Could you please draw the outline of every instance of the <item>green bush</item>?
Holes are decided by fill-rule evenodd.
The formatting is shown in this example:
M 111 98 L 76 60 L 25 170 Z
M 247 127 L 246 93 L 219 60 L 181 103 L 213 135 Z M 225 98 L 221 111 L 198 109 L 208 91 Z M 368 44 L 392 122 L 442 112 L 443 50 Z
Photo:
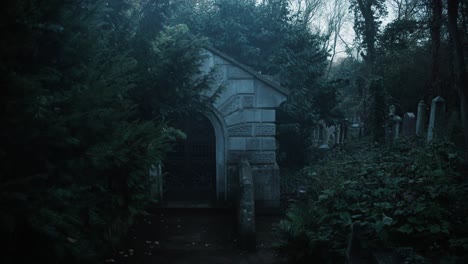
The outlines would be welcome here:
M 467 186 L 466 173 L 463 168 L 463 162 L 454 146 L 447 143 L 427 145 L 402 141 L 390 147 L 364 146 L 356 149 L 342 148 L 333 150 L 318 164 L 304 168 L 298 176 L 303 178 L 307 183 L 307 196 L 303 201 L 293 204 L 288 210 L 287 219 L 281 222 L 281 231 L 284 238 L 280 249 L 284 250 L 295 263 L 311 258 L 327 260 L 333 263 L 345 259 L 351 224 L 357 221 L 365 228 L 359 239 L 367 250 L 391 250 L 406 258 L 409 264 L 417 260 L 424 261 L 444 260 L 457 261 L 468 260 L 468 229 L 465 224 L 468 216 Z

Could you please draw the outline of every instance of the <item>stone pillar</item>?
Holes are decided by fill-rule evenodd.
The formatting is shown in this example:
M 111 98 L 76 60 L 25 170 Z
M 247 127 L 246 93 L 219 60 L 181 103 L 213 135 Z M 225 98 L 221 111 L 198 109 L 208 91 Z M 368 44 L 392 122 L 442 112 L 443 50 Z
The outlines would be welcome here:
M 400 129 L 400 125 L 402 121 L 401 117 L 397 116 L 394 116 L 393 120 L 394 122 L 394 140 L 398 139 L 399 137 Z
M 445 111 L 445 101 L 442 97 L 438 96 L 432 100 L 428 131 L 427 137 L 427 141 L 437 141 L 442 139 L 443 137 L 443 130 Z
M 414 113 L 409 112 L 404 114 L 402 128 L 402 134 L 407 137 L 411 137 L 415 135 L 416 119 Z
M 240 163 L 239 176 L 239 189 L 238 214 L 239 247 L 242 249 L 254 251 L 256 248 L 255 206 L 254 183 L 253 181 L 252 170 L 249 163 L 247 159 L 242 159 Z
M 418 105 L 417 117 L 416 126 L 416 135 L 420 137 L 423 137 L 426 131 L 426 110 L 426 106 L 423 100 L 421 100 Z

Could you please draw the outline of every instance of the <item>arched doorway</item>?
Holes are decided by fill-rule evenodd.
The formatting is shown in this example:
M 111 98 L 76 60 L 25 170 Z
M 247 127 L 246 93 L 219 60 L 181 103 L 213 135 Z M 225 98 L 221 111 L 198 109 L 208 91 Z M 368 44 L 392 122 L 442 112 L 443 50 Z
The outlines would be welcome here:
M 164 199 L 167 201 L 215 201 L 217 194 L 216 186 L 217 182 L 216 153 L 216 140 L 215 131 L 209 119 L 200 113 L 195 113 L 188 117 L 181 119 L 175 126 L 185 132 L 188 138 L 184 139 L 180 139 L 166 158 L 164 184 Z

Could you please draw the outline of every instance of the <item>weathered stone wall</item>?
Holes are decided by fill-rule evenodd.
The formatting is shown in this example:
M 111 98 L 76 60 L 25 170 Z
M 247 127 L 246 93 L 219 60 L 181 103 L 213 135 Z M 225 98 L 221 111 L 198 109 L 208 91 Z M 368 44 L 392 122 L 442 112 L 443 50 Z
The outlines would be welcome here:
M 247 158 L 252 168 L 256 202 L 258 206 L 269 207 L 279 206 L 279 189 L 280 184 L 278 167 L 276 163 L 275 110 L 286 98 L 285 92 L 272 85 L 245 67 L 239 67 L 238 63 L 222 55 L 207 50 L 207 61 L 201 68 L 205 72 L 215 69 L 216 80 L 212 90 L 206 94 L 211 96 L 218 87 L 222 87 L 219 96 L 213 106 L 213 110 L 220 118 L 223 126 L 225 138 L 224 148 L 218 151 L 225 151 L 225 168 L 227 172 L 227 197 L 233 197 L 232 192 L 236 191 L 233 177 L 230 166 L 238 166 L 242 157 Z

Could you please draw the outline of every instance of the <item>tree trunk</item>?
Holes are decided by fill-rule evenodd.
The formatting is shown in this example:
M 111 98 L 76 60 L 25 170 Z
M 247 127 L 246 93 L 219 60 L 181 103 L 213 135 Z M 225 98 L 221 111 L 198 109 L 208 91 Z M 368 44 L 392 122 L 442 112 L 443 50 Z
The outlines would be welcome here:
M 384 142 L 384 136 L 381 132 L 384 127 L 385 121 L 382 117 L 381 113 L 385 111 L 385 103 L 383 87 L 380 80 L 377 80 L 375 70 L 374 71 L 375 66 L 376 54 L 375 45 L 377 33 L 377 28 L 373 8 L 374 1 L 357 0 L 359 9 L 364 19 L 364 38 L 367 50 L 367 53 L 364 57 L 367 67 L 367 71 L 369 83 L 366 86 L 364 90 L 364 104 L 363 102 L 364 111 L 371 113 L 363 120 L 365 125 L 369 124 L 371 129 L 371 133 L 374 141 L 379 142 Z M 368 93 L 372 103 L 368 106 L 366 103 Z
M 459 91 L 460 99 L 460 109 L 462 121 L 463 131 L 465 142 L 465 154 L 466 162 L 468 162 L 468 92 L 466 68 L 466 64 L 463 46 L 463 40 L 459 29 L 457 24 L 458 16 L 458 0 L 447 0 L 448 21 L 448 25 L 450 37 L 455 49 L 455 73 L 456 77 L 455 84 Z
M 362 0 L 357 0 L 358 5 L 361 12 L 364 18 L 365 26 L 365 37 L 364 35 L 367 51 L 366 62 L 369 66 L 369 75 L 372 75 L 372 71 L 374 66 L 375 58 L 375 43 L 377 31 L 374 17 L 374 13 L 372 9 L 372 5 L 373 1 L 366 2 Z
M 428 93 L 426 94 L 427 98 L 425 98 L 429 101 L 441 92 L 440 87 L 440 76 L 439 78 L 440 66 L 439 64 L 440 60 L 440 45 L 441 39 L 440 34 L 442 22 L 442 0 L 432 0 L 431 9 L 432 9 L 431 26 L 431 35 L 432 63 L 432 67 L 431 82 Z

